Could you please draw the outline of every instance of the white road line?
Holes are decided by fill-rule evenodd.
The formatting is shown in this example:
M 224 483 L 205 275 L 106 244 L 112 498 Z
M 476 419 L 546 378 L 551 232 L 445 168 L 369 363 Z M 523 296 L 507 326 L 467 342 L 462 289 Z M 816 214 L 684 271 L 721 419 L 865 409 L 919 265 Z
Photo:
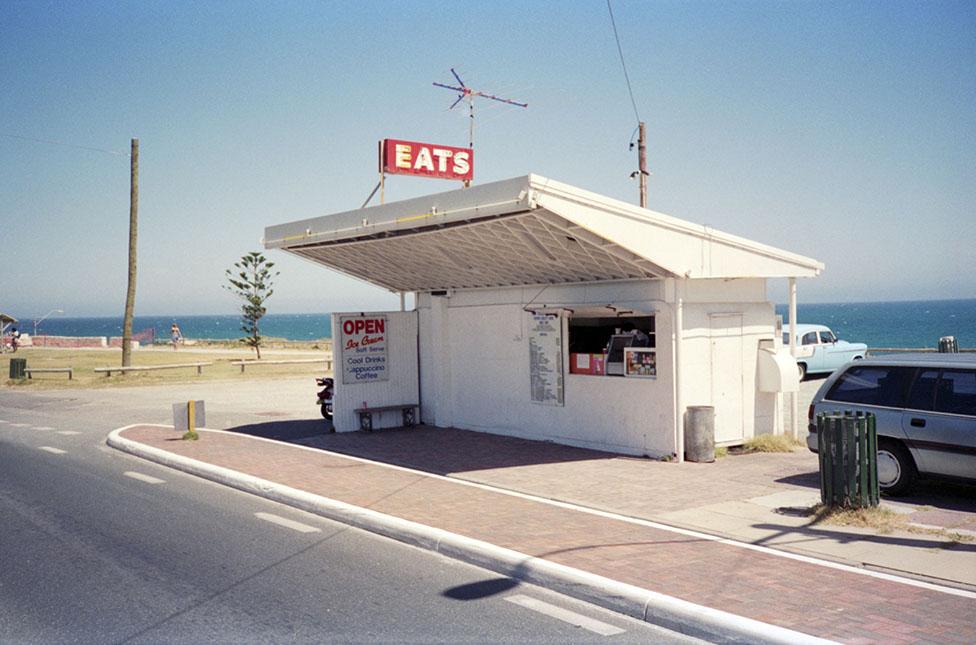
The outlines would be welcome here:
M 77 431 L 65 430 L 63 431 L 58 431 L 57 434 L 61 435 L 70 436 L 77 435 L 81 434 L 81 433 Z
M 529 609 L 603 636 L 613 636 L 624 632 L 624 630 L 609 624 L 583 615 L 522 594 L 514 594 L 504 598 L 505 600 Z
M 132 471 L 127 471 L 123 473 L 125 476 L 151 484 L 161 484 L 166 482 L 164 480 L 148 475 Z
M 53 430 L 53 428 L 48 426 L 34 426 L 32 427 L 36 430 L 40 430 L 45 431 Z
M 5 420 L 0 419 L 0 424 L 8 424 L 9 422 Z
M 12 427 L 16 427 L 18 428 L 25 427 L 29 427 L 30 425 L 31 424 L 23 423 L 10 423 L 9 425 Z
M 282 517 L 268 513 L 256 512 L 255 516 L 261 519 L 302 533 L 319 532 L 321 529 Z
M 66 454 L 66 451 L 57 448 L 46 446 L 40 446 L 39 449 L 54 454 Z

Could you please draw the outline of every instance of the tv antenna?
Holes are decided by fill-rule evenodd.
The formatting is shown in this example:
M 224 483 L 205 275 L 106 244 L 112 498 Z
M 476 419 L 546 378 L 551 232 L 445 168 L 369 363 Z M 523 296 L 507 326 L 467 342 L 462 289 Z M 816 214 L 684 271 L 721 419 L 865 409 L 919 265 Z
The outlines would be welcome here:
M 455 86 L 434 82 L 433 85 L 439 87 L 451 90 L 458 93 L 458 97 L 449 109 L 452 109 L 467 98 L 469 109 L 469 147 L 473 149 L 474 145 L 474 98 L 480 97 L 515 106 L 524 108 L 528 107 L 527 103 L 523 103 L 472 89 L 467 86 L 462 80 L 453 67 L 451 71 L 459 86 Z M 470 182 L 465 181 L 465 187 L 469 186 Z

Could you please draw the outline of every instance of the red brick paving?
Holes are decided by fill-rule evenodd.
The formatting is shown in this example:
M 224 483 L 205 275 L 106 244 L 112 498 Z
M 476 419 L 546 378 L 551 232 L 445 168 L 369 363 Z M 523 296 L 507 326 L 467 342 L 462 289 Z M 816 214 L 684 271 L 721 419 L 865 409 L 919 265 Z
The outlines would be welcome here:
M 429 476 L 242 435 L 204 432 L 198 442 L 173 441 L 174 432 L 157 426 L 136 426 L 122 433 L 129 439 L 325 497 L 438 528 L 706 606 L 826 638 L 851 642 L 976 642 L 976 600 L 807 563 L 556 506 Z

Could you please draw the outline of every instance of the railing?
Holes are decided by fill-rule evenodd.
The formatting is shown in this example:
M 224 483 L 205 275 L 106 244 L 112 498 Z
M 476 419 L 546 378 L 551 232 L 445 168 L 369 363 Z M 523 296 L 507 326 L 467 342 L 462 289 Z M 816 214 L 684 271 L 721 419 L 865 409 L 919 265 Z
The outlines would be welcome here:
M 866 355 L 871 355 L 895 353 L 939 353 L 938 349 L 934 348 L 868 348 L 866 351 Z M 960 348 L 957 353 L 976 353 L 976 348 Z

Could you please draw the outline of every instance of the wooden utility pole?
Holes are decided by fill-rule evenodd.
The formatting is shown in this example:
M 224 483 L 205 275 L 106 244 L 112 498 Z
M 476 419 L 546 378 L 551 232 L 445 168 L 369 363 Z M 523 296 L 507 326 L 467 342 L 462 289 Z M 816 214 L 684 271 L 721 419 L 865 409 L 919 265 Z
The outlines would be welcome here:
M 646 164 L 646 151 L 645 122 L 639 121 L 639 139 L 638 143 L 639 165 L 640 207 L 647 208 L 647 180 L 648 174 Z
M 138 176 L 139 140 L 134 138 L 131 141 L 130 170 L 130 204 L 129 227 L 128 270 L 128 280 L 123 327 L 122 354 L 122 367 L 131 366 L 131 351 L 133 316 L 136 288 L 137 264 L 137 228 L 138 206 Z

